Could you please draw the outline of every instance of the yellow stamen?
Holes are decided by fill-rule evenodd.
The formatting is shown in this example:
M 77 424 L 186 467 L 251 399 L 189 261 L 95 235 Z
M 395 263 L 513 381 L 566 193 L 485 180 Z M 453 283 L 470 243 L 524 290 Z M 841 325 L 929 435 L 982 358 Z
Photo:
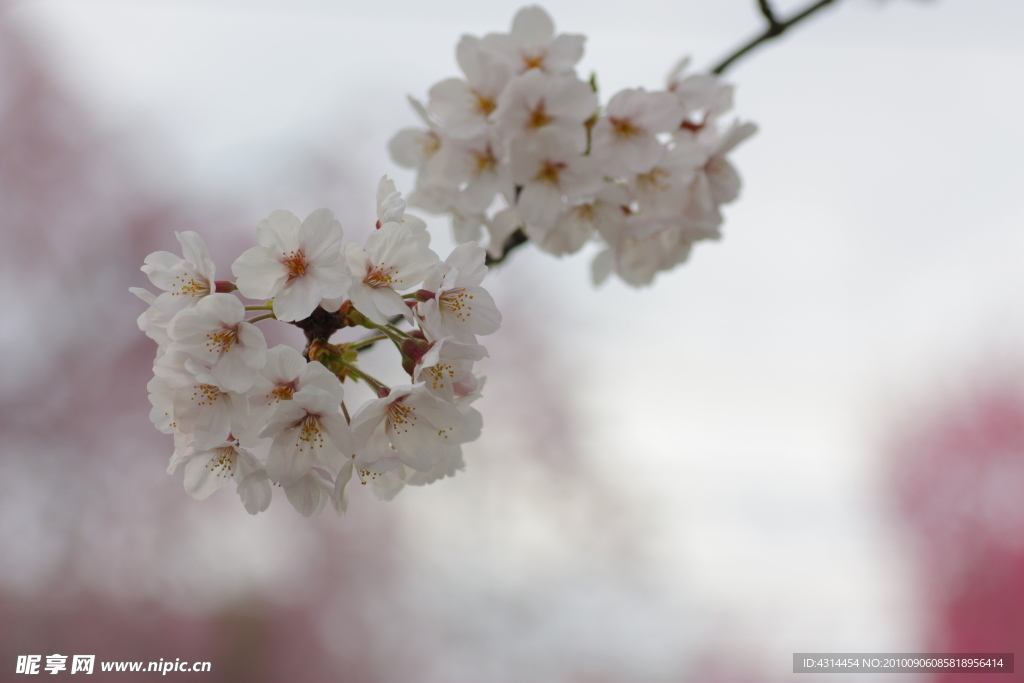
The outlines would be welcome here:
M 291 281 L 306 274 L 308 264 L 303 250 L 299 249 L 282 255 L 281 262 L 286 266 L 288 275 L 288 281 Z
M 634 126 L 630 119 L 622 119 L 609 117 L 609 121 L 617 135 L 622 138 L 638 137 L 644 134 L 643 130 Z
M 548 124 L 554 119 L 546 114 L 544 101 L 541 101 L 536 108 L 530 113 L 530 117 L 528 127 L 535 130 Z
M 536 176 L 535 180 L 547 182 L 553 185 L 559 185 L 560 181 L 560 173 L 567 165 L 562 162 L 557 162 L 545 161 L 543 166 Z

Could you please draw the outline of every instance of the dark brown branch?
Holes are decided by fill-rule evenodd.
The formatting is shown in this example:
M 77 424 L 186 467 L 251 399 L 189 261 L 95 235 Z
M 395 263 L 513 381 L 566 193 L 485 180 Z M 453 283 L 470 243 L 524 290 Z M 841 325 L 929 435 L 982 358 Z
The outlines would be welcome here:
M 761 11 L 767 21 L 767 26 L 763 32 L 748 42 L 711 69 L 711 73 L 720 75 L 735 62 L 762 44 L 781 35 L 791 27 L 801 22 L 820 10 L 836 2 L 836 0 L 818 0 L 788 20 L 780 21 L 775 15 L 767 0 L 758 0 Z
M 769 0 L 758 0 L 760 10 L 770 26 L 775 26 L 779 23 L 770 4 Z
M 527 242 L 529 238 L 521 228 L 518 228 L 507 237 L 503 245 L 502 252 L 499 257 L 493 257 L 488 253 L 485 258 L 485 264 L 489 267 L 496 265 L 504 261 L 509 254 L 514 250 Z

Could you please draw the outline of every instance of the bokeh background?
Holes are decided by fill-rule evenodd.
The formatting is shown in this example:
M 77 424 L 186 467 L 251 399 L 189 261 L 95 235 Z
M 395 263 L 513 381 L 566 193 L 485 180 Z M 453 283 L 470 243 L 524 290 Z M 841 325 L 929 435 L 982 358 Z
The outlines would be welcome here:
M 138 267 L 152 250 L 178 250 L 173 230 L 196 230 L 206 238 L 221 273 L 256 239 L 252 227 L 274 209 L 332 208 L 355 240 L 372 228 L 376 181 L 387 172 L 407 191 L 413 178 L 386 157 L 387 138 L 416 120 L 404 99 L 457 72 L 453 49 L 460 35 L 506 31 L 519 4 L 506 2 L 362 3 L 322 0 L 9 0 L 0 4 L 0 379 L 0 681 L 9 679 L 19 654 L 95 654 L 98 660 L 210 660 L 212 673 L 171 676 L 223 681 L 608 682 L 720 682 L 789 680 L 793 652 L 1024 652 L 1024 247 L 1023 4 L 1016 0 L 845 0 L 734 66 L 738 116 L 758 122 L 761 132 L 734 154 L 745 184 L 740 201 L 728 208 L 723 241 L 699 245 L 688 263 L 639 292 L 617 282 L 591 287 L 588 253 L 559 260 L 525 248 L 488 276 L 506 324 L 488 343 L 484 437 L 466 449 L 467 472 L 384 503 L 358 489 L 346 517 L 301 518 L 279 495 L 267 513 L 251 518 L 228 489 L 197 503 L 164 470 L 173 445 L 149 425 L 146 389 L 154 347 L 134 326 L 143 305 L 126 289 L 148 284 Z M 635 0 L 625 3 L 547 2 L 559 30 L 588 35 L 581 73 L 597 72 L 604 100 L 623 86 L 656 88 L 681 55 L 706 68 L 761 29 L 755 0 Z M 967 681 L 971 676 L 861 676 L 872 681 Z M 441 254 L 452 244 L 444 218 L 429 221 Z M 784 17 L 803 3 L 777 1 Z

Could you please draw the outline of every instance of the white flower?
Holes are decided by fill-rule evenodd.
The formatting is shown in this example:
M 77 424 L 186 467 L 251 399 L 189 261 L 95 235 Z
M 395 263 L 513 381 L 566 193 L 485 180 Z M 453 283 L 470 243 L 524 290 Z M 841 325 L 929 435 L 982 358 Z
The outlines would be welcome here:
M 339 412 L 340 405 L 335 396 L 315 387 L 308 387 L 293 395 L 291 401 L 282 401 L 278 406 L 271 420 L 260 433 L 260 437 L 269 437 L 273 439 L 266 466 L 269 477 L 284 486 L 290 486 L 308 474 L 313 467 L 320 466 L 335 471 L 353 451 L 349 427 Z
M 149 399 L 152 406 L 150 417 L 151 421 L 158 430 L 166 434 L 173 434 L 177 428 L 177 421 L 174 415 L 174 399 L 175 387 L 163 377 L 154 376 L 146 386 L 149 393 Z
M 672 93 L 683 107 L 687 117 L 700 110 L 706 110 L 726 102 L 731 106 L 731 99 L 732 87 L 722 83 L 715 74 L 692 74 L 685 77 L 681 76 L 690 62 L 690 57 L 685 57 L 671 70 L 666 80 L 667 90 Z M 720 107 L 723 111 L 729 107 Z
M 603 234 L 614 231 L 625 219 L 622 208 L 629 205 L 628 192 L 618 184 L 606 183 L 594 198 L 566 208 L 559 215 L 551 229 L 546 230 L 536 225 L 527 225 L 525 232 L 540 249 L 555 255 L 574 253 L 580 249 L 597 231 Z
M 412 107 L 427 128 L 405 128 L 394 135 L 388 143 L 390 157 L 399 165 L 406 168 L 415 168 L 418 172 L 418 183 L 425 185 L 436 184 L 443 181 L 443 175 L 438 171 L 439 151 L 445 146 L 445 138 L 436 122 L 430 116 L 423 105 L 416 98 L 409 97 L 408 99 Z
M 602 183 L 602 177 L 592 158 L 580 155 L 559 136 L 555 133 L 538 133 L 529 143 L 515 146 L 512 150 L 511 163 L 513 178 L 517 185 L 522 187 L 517 204 L 518 215 L 527 223 L 547 229 L 551 229 L 567 202 L 575 202 L 598 190 Z
M 429 484 L 446 477 L 454 477 L 457 471 L 465 469 L 461 446 L 456 445 L 446 449 L 444 455 L 430 471 L 420 472 L 414 470 L 405 472 L 404 485 L 421 486 Z
M 148 307 L 137 319 L 138 328 L 148 337 L 158 344 L 157 356 L 164 352 L 170 341 L 167 331 L 167 327 L 174 315 L 155 307 L 156 295 L 143 288 L 130 287 L 129 291 L 144 301 Z
M 243 502 L 251 514 L 264 510 L 269 505 L 270 487 L 265 477 L 248 477 L 264 469 L 261 464 L 248 450 L 241 447 L 237 441 L 225 441 L 211 448 L 198 450 L 188 446 L 184 456 L 173 458 L 167 472 L 171 475 L 178 465 L 184 462 L 185 470 L 183 482 L 186 492 L 197 500 L 205 499 L 212 493 L 234 481 L 244 493 Z
M 296 510 L 305 517 L 320 513 L 330 498 L 335 484 L 322 472 L 317 469 L 313 469 L 293 483 L 283 486 L 287 498 Z
M 585 37 L 581 35 L 561 34 L 556 37 L 554 23 L 548 14 L 538 6 L 530 6 L 520 10 L 514 18 L 510 34 L 490 34 L 484 37 L 482 44 L 484 48 L 501 56 L 510 64 L 516 74 L 535 69 L 554 74 L 572 73 L 576 64 L 582 56 Z
M 755 124 L 749 122 L 741 124 L 736 120 L 713 146 L 707 161 L 702 169 L 707 178 L 709 190 L 715 204 L 722 204 L 730 202 L 736 199 L 739 193 L 740 185 L 740 178 L 732 165 L 724 157 L 742 142 L 756 133 L 757 128 Z
M 597 97 L 590 85 L 572 76 L 551 76 L 538 71 L 531 71 L 513 79 L 502 93 L 494 117 L 513 151 L 518 137 L 532 136 L 541 131 L 555 131 L 564 143 L 580 154 L 586 150 L 587 134 L 584 122 L 595 113 L 598 103 Z
M 429 108 L 441 123 L 443 130 L 453 138 L 462 139 L 474 137 L 484 132 L 487 127 L 490 116 L 496 107 L 498 97 L 507 83 L 511 74 L 507 65 L 497 60 L 496 56 L 483 51 L 479 40 L 470 36 L 463 36 L 456 51 L 458 61 L 466 76 L 466 80 L 450 78 L 436 84 L 429 90 Z
M 423 321 L 424 329 L 435 339 L 451 336 L 463 341 L 474 342 L 476 335 L 488 335 L 500 328 L 501 316 L 490 294 L 480 286 L 488 267 L 484 264 L 486 251 L 472 242 L 455 248 L 445 262 L 443 270 L 437 269 L 424 283 L 424 289 L 432 293 L 433 297 L 417 304 L 417 312 Z
M 335 480 L 335 485 L 330 497 L 332 504 L 338 515 L 344 514 L 347 510 L 349 499 L 349 495 L 347 491 L 347 485 L 351 479 L 354 467 L 354 456 L 349 458 L 343 463 Z
M 173 342 L 172 347 L 200 360 L 225 389 L 236 392 L 245 392 L 251 387 L 257 370 L 264 365 L 266 352 L 266 342 L 262 333 L 256 326 L 245 321 L 245 310 L 241 302 L 232 294 L 220 293 L 203 298 L 195 307 L 181 312 L 171 322 L 168 332 Z
M 394 457 L 395 462 L 391 463 L 392 469 L 385 472 L 372 471 L 368 469 L 360 469 L 357 473 L 361 485 L 369 483 L 376 497 L 382 500 L 392 500 L 404 486 L 408 471 L 405 466 Z M 347 509 L 349 497 L 347 486 L 351 479 L 353 471 L 358 467 L 357 459 L 353 458 L 344 465 L 336 480 L 331 499 L 336 511 L 339 515 L 343 514 Z
M 262 464 L 257 461 L 246 458 L 240 458 L 236 464 L 236 480 L 239 481 L 236 491 L 248 513 L 253 515 L 266 510 L 269 506 L 272 496 L 268 474 Z
M 474 138 L 462 141 L 455 141 L 447 147 L 444 156 L 444 173 L 455 187 L 461 187 L 458 203 L 471 212 L 484 212 L 490 207 L 496 195 L 513 196 L 514 192 L 509 166 L 503 158 L 503 152 L 494 132 L 488 132 Z
M 426 472 L 410 471 L 405 474 L 404 484 L 417 486 L 429 484 L 442 478 L 455 476 L 457 471 L 464 469 L 464 465 L 461 444 L 476 440 L 480 436 L 482 429 L 482 416 L 472 405 L 480 396 L 484 383 L 484 378 L 480 378 L 477 387 L 471 394 L 456 397 L 455 406 L 464 415 L 459 431 L 459 444 L 449 445 L 445 450 L 444 455 L 432 469 Z
M 323 299 L 344 296 L 349 284 L 349 276 L 342 260 L 340 245 L 343 235 L 341 226 L 328 209 L 317 209 L 302 222 L 289 211 L 275 211 L 258 225 L 257 232 L 261 246 L 248 249 L 233 264 L 232 271 L 237 278 L 237 287 L 244 296 L 255 299 L 273 299 L 273 310 L 278 320 L 295 321 L 308 317 Z
M 601 284 L 613 270 L 628 284 L 635 286 L 649 285 L 658 271 L 668 270 L 685 261 L 689 254 L 694 240 L 712 237 L 715 233 L 661 218 L 638 215 L 632 215 L 627 218 L 617 236 L 608 235 L 610 248 L 597 256 L 593 264 L 593 277 L 595 284 Z
M 194 305 L 202 298 L 214 292 L 216 288 L 215 277 L 215 267 L 202 238 L 194 231 L 175 233 L 182 247 L 184 259 L 165 251 L 155 252 L 147 256 L 141 270 L 146 273 L 153 285 L 164 291 L 151 304 L 159 310 L 172 314 Z
M 597 120 L 592 131 L 592 152 L 608 175 L 620 177 L 632 173 L 642 173 L 648 171 L 662 154 L 662 146 L 656 134 L 671 132 L 678 128 L 685 115 L 685 111 L 673 94 L 665 92 L 649 93 L 642 89 L 621 90 L 609 102 L 603 116 Z
M 156 412 L 165 407 L 167 403 L 166 391 L 173 393 L 170 420 L 178 431 L 193 438 L 195 448 L 200 449 L 212 448 L 226 440 L 231 432 L 243 432 L 248 422 L 248 406 L 244 395 L 230 391 L 219 382 L 201 362 L 178 350 L 169 349 L 154 365 L 154 372 L 161 382 L 151 383 L 151 391 L 154 387 L 159 393 L 157 398 L 151 398 Z
M 308 387 L 314 387 L 324 391 L 336 399 L 336 405 L 340 405 L 343 398 L 343 387 L 337 377 L 321 363 L 307 361 L 295 348 L 285 345 L 279 345 L 267 351 L 265 365 L 260 371 L 249 394 L 250 405 L 252 409 L 252 423 L 257 424 L 266 424 L 281 401 L 291 400 L 293 396 Z
M 428 390 L 448 402 L 453 403 L 457 395 L 468 395 L 477 390 L 478 380 L 472 372 L 473 363 L 487 356 L 486 350 L 482 345 L 457 341 L 449 336 L 431 343 L 425 354 L 415 364 L 412 376 L 414 382 L 424 382 Z
M 357 469 L 382 473 L 395 468 L 395 457 L 407 466 L 419 471 L 430 471 L 444 455 L 444 449 L 450 444 L 459 443 L 458 429 L 462 421 L 462 414 L 452 405 L 430 393 L 423 384 L 394 387 L 389 396 L 364 403 L 352 419 L 352 433 L 357 445 Z
M 678 217 L 684 214 L 691 199 L 690 188 L 695 177 L 696 170 L 707 162 L 709 151 L 706 146 L 691 140 L 680 139 L 670 148 L 663 148 L 660 156 L 648 171 L 634 176 L 630 182 L 641 212 L 651 212 L 658 216 L 666 218 Z
M 406 203 L 392 180 L 386 175 L 379 180 L 377 192 L 377 229 L 388 223 L 398 223 L 404 225 L 424 247 L 429 246 L 430 237 L 425 221 L 417 217 L 405 213 Z
M 348 295 L 356 309 L 374 322 L 381 325 L 387 324 L 388 316 L 395 315 L 412 316 L 399 292 L 418 285 L 439 259 L 434 252 L 422 245 L 408 228 L 398 223 L 386 223 L 368 237 L 365 250 L 355 243 L 347 243 L 345 254 L 353 279 Z

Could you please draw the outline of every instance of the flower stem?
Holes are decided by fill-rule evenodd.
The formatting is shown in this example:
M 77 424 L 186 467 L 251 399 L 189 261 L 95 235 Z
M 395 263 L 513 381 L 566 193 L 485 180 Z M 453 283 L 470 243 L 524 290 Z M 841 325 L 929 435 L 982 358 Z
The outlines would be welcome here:
M 275 313 L 271 312 L 270 313 L 263 315 L 258 316 L 254 318 L 248 320 L 245 322 L 253 323 L 267 319 L 276 319 Z M 260 308 L 256 310 L 261 310 Z
M 405 332 L 399 329 L 395 326 L 391 324 L 387 324 L 387 328 L 393 332 L 399 335 L 403 338 L 409 338 L 410 336 Z
M 382 389 L 389 394 L 391 388 L 370 375 L 360 370 L 354 365 L 340 359 L 337 362 L 345 368 L 346 373 L 357 379 L 361 379 L 373 388 L 379 395 Z
M 267 310 L 272 310 L 273 308 L 272 302 L 262 305 L 245 306 L 244 310 L 248 311 Z
M 350 349 L 359 348 L 365 346 L 371 345 L 375 342 L 390 338 L 386 335 L 378 335 L 355 342 L 349 343 L 345 346 Z
M 384 334 L 388 338 L 400 349 L 403 342 L 408 336 L 390 324 L 386 325 L 379 325 L 368 319 L 363 322 L 363 326 L 378 330 Z

